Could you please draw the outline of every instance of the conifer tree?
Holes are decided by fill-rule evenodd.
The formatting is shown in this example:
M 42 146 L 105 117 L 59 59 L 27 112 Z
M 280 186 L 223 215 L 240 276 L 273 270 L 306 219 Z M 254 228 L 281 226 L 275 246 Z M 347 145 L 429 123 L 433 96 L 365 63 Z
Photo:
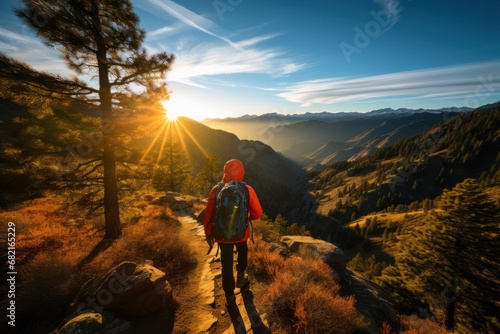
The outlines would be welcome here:
M 431 214 L 426 224 L 414 232 L 404 245 L 402 255 L 397 261 L 397 265 L 408 288 L 417 294 L 422 302 L 428 303 L 435 316 L 444 318 L 449 329 L 456 327 L 459 333 L 500 332 L 498 286 L 500 249 L 499 230 L 498 225 L 500 220 L 499 209 L 489 197 L 483 193 L 475 181 L 469 178 L 451 190 L 443 193 L 438 210 Z
M 153 173 L 152 182 L 154 189 L 161 191 L 180 191 L 185 180 L 187 180 L 192 171 L 187 161 L 188 161 L 186 155 L 178 143 L 172 147 L 172 152 L 168 152 L 165 157 L 161 161 Z
M 214 185 L 222 180 L 222 173 L 220 157 L 215 153 L 210 153 L 207 157 L 202 167 L 200 172 L 196 175 L 196 180 L 198 184 L 199 190 L 202 195 L 206 196 Z
M 104 187 L 103 203 L 106 228 L 105 238 L 118 238 L 121 234 L 121 226 L 119 214 L 116 166 L 116 134 L 109 130 L 113 127 L 116 117 L 126 106 L 139 97 L 144 98 L 162 99 L 168 96 L 163 78 L 173 62 L 173 56 L 163 53 L 150 56 L 141 46 L 146 33 L 138 27 L 139 20 L 129 0 L 23 0 L 24 6 L 16 10 L 16 14 L 41 37 L 46 44 L 60 51 L 69 68 L 77 74 L 90 78 L 96 78 L 97 82 L 85 83 L 75 79 L 69 87 L 77 88 L 70 92 L 64 84 L 57 85 L 57 80 L 52 81 L 51 88 L 56 90 L 68 98 L 82 99 L 89 104 L 99 108 L 102 129 L 102 176 Z M 143 87 L 144 91 L 137 93 L 131 87 Z

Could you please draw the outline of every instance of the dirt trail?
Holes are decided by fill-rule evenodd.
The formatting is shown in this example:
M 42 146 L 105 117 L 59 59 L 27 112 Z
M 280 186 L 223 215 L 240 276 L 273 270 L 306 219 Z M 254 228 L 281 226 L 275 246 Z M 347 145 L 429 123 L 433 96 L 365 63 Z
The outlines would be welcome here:
M 190 272 L 185 285 L 175 292 L 180 305 L 177 311 L 173 333 L 207 333 L 211 334 L 252 333 L 270 333 L 265 315 L 260 315 L 253 302 L 253 294 L 250 287 L 242 290 L 236 289 L 237 308 L 228 312 L 225 306 L 225 299 L 221 284 L 220 253 L 216 259 L 216 244 L 210 254 L 206 255 L 208 247 L 205 241 L 203 226 L 190 216 L 181 212 L 175 212 L 182 225 L 181 234 L 185 241 L 189 239 L 197 261 L 197 267 Z
M 179 307 L 176 313 L 174 328 L 173 333 L 210 333 L 210 329 L 214 326 L 218 319 L 213 316 L 214 294 L 214 277 L 211 270 L 209 261 L 212 257 L 206 255 L 207 246 L 203 236 L 203 227 L 198 224 L 197 221 L 186 215 L 176 212 L 177 217 L 182 224 L 181 235 L 182 240 L 189 240 L 193 251 L 193 255 L 196 259 L 197 263 L 197 267 L 191 271 L 185 279 L 185 283 L 182 288 L 176 290 L 176 297 L 179 303 Z

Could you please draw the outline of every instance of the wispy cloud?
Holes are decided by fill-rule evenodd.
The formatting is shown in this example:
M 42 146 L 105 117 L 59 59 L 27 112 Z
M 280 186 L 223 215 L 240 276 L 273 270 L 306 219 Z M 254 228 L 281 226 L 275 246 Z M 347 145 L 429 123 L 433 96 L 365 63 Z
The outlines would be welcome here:
M 48 71 L 54 73 L 67 74 L 68 70 L 63 60 L 58 55 L 57 51 L 44 45 L 40 40 L 27 34 L 22 34 L 8 29 L 0 28 L 0 49 L 10 57 L 23 62 L 29 63 L 34 68 L 41 71 Z
M 162 39 L 166 37 L 174 34 L 177 33 L 182 30 L 182 28 L 180 24 L 176 24 L 174 25 L 167 26 L 151 31 L 150 30 L 147 34 L 147 38 L 149 41 L 153 41 Z
M 8 40 L 12 43 L 34 44 L 38 44 L 40 43 L 38 39 L 33 38 L 24 34 L 20 34 L 16 32 L 4 28 L 0 28 L 0 35 L 3 39 L 7 39 Z
M 485 95 L 500 94 L 500 60 L 482 63 L 402 72 L 358 78 L 333 78 L 300 82 L 286 87 L 277 95 L 289 101 L 305 106 L 316 104 L 332 104 L 340 102 L 392 97 L 411 96 L 423 98 L 434 96 L 453 96 L 458 97 L 473 93 L 476 97 L 481 94 Z
M 164 45 L 160 37 L 175 33 L 181 29 L 189 27 L 215 38 L 213 39 L 204 38 L 201 42 L 193 33 L 188 39 L 184 33 L 180 35 L 175 43 L 169 42 L 168 48 L 174 47 L 176 59 L 172 70 L 168 75 L 168 80 L 179 82 L 198 87 L 206 87 L 211 84 L 232 86 L 235 82 L 229 82 L 215 77 L 217 76 L 234 74 L 253 73 L 265 74 L 275 77 L 286 76 L 302 69 L 305 65 L 291 60 L 279 49 L 272 47 L 264 47 L 263 43 L 282 35 L 278 33 L 272 33 L 260 35 L 253 35 L 249 32 L 259 30 L 250 28 L 242 30 L 248 38 L 238 39 L 239 34 L 229 33 L 212 21 L 170 0 L 148 0 L 148 3 L 137 3 L 140 8 L 158 17 L 166 14 L 178 20 L 178 24 L 170 25 L 152 32 L 148 33 L 148 41 L 156 41 L 147 46 L 154 51 L 161 51 L 157 48 L 164 49 Z
M 155 5 L 169 14 L 174 17 L 178 19 L 184 23 L 198 30 L 223 41 L 234 48 L 239 49 L 238 45 L 220 33 L 220 27 L 208 19 L 191 11 L 188 9 L 170 0 L 149 0 L 149 2 Z
M 278 49 L 260 48 L 255 45 L 256 40 L 250 41 L 241 41 L 240 43 L 245 46 L 244 51 L 240 51 L 226 45 L 222 45 L 216 46 L 209 43 L 199 44 L 191 48 L 185 48 L 176 53 L 176 61 L 173 70 L 169 73 L 168 80 L 180 82 L 196 86 L 205 86 L 201 83 L 209 76 L 214 76 L 231 74 L 252 73 L 256 73 L 267 74 L 275 77 L 287 75 L 303 68 L 304 64 L 298 64 L 287 58 Z

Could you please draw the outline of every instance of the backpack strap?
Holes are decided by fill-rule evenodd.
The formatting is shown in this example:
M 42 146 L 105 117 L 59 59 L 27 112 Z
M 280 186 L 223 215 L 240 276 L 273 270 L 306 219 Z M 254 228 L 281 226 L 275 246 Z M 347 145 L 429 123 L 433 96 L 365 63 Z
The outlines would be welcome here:
M 247 214 L 248 214 L 250 207 L 250 196 L 249 191 L 245 182 L 242 182 L 245 188 L 245 193 L 247 200 Z M 254 238 L 254 230 L 252 221 L 247 217 L 247 218 L 250 228 L 251 233 L 250 234 L 250 240 L 251 238 L 252 243 L 255 243 Z
M 213 224 L 214 215 L 215 215 L 217 207 L 217 202 L 216 204 L 218 194 L 222 188 L 225 184 L 226 183 L 220 182 L 217 184 L 217 188 L 215 189 L 214 198 L 213 207 L 210 219 L 210 224 L 214 225 Z

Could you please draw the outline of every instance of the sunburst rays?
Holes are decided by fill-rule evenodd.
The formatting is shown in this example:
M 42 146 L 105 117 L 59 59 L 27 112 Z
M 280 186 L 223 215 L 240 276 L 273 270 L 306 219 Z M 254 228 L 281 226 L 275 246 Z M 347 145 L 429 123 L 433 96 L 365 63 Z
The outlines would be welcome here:
M 184 123 L 186 119 L 178 115 L 173 117 L 174 113 L 169 113 L 167 112 L 162 120 L 155 119 L 151 124 L 152 128 L 158 128 L 157 132 L 149 145 L 140 159 L 140 164 L 144 163 L 149 155 L 153 152 L 155 147 L 159 146 L 153 169 L 153 176 L 159 167 L 162 159 L 167 156 L 169 150 L 173 150 L 173 142 L 178 141 L 182 150 L 185 152 L 187 157 L 192 161 L 192 154 L 189 153 L 188 141 L 192 143 L 206 158 L 209 155 L 196 137 L 195 137 Z M 156 124 L 160 122 L 159 126 Z

